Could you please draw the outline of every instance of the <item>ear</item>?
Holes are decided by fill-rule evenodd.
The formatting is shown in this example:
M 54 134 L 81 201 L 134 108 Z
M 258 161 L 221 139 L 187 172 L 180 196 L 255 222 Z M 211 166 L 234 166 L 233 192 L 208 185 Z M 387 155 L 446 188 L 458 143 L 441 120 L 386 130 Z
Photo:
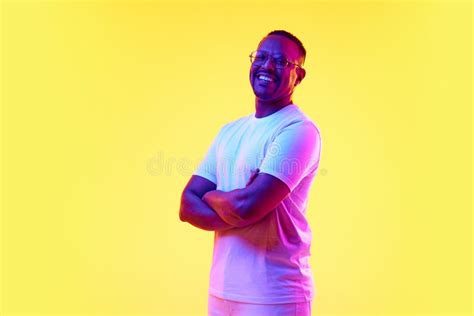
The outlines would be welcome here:
M 301 68 L 296 68 L 297 75 L 298 77 L 296 81 L 295 82 L 295 86 L 301 83 L 301 81 L 305 78 L 306 74 L 306 73 L 305 69 Z

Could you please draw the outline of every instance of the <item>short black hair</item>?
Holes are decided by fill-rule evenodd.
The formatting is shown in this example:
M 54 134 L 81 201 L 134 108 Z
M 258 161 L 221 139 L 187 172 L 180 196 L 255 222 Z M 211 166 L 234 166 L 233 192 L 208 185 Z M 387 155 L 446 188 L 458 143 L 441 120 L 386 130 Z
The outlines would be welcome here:
M 267 36 L 272 35 L 279 35 L 287 38 L 294 42 L 299 48 L 300 52 L 303 57 L 303 63 L 306 57 L 306 50 L 303 45 L 301 41 L 295 36 L 289 32 L 284 30 L 274 30 L 267 34 Z

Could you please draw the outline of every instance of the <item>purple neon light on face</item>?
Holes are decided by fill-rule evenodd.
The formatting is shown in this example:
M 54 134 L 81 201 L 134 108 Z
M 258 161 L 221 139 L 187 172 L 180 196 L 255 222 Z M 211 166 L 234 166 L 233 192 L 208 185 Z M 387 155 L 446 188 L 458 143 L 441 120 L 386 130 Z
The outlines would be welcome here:
M 258 47 L 258 51 L 261 51 L 271 56 L 262 65 L 252 65 L 250 69 L 250 82 L 254 93 L 256 97 L 262 100 L 269 101 L 280 99 L 288 95 L 292 94 L 297 78 L 295 67 L 291 67 L 277 68 L 273 59 L 276 56 L 280 56 L 289 60 L 294 61 L 298 60 L 299 56 L 299 52 L 297 46 L 280 36 L 271 35 L 262 40 Z

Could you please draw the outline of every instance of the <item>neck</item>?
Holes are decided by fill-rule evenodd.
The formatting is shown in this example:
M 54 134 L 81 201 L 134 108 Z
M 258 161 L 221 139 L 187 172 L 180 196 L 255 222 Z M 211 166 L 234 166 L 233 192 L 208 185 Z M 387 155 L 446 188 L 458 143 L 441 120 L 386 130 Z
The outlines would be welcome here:
M 276 100 L 268 101 L 257 98 L 255 100 L 255 117 L 258 118 L 262 118 L 268 116 L 290 104 L 292 104 L 291 95 L 279 100 Z

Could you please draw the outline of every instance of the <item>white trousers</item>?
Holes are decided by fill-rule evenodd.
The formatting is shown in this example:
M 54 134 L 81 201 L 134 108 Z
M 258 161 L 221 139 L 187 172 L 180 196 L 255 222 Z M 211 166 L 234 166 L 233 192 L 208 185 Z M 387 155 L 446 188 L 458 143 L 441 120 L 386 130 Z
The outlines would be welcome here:
M 311 301 L 299 303 L 273 304 L 259 304 L 245 303 L 222 299 L 209 294 L 208 299 L 208 316 L 311 316 Z

